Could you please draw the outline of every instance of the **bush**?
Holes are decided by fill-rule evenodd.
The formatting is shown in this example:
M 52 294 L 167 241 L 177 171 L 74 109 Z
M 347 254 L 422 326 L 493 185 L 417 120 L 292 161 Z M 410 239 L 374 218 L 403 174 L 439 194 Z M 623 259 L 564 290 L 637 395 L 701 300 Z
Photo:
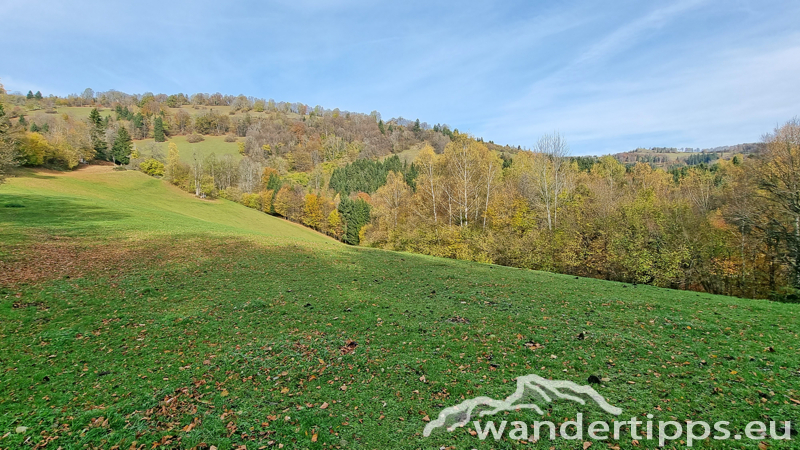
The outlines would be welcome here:
M 151 176 L 164 176 L 165 171 L 165 167 L 163 163 L 153 158 L 149 158 L 139 164 L 139 167 L 141 171 Z
M 262 199 L 260 193 L 245 193 L 241 195 L 241 202 L 244 206 L 255 209 L 262 210 Z
M 227 142 L 231 143 L 232 142 L 236 142 L 236 136 L 232 134 L 229 134 L 225 136 L 224 141 Z
M 219 194 L 220 197 L 234 202 L 240 203 L 242 199 L 242 193 L 240 189 L 236 187 L 230 187 L 220 191 Z
M 202 135 L 195 133 L 191 134 L 186 137 L 187 142 L 192 143 L 197 143 L 203 141 L 204 141 L 204 139 Z

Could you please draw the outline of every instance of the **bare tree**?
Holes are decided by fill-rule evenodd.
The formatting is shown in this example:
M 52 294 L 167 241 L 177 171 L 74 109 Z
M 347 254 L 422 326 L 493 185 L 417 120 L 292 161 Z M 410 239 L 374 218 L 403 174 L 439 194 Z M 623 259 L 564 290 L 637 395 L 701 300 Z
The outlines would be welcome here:
M 555 132 L 543 136 L 538 140 L 533 150 L 528 157 L 523 157 L 522 161 L 525 166 L 521 177 L 522 189 L 528 198 L 537 200 L 542 206 L 545 212 L 548 226 L 548 230 L 553 230 L 557 225 L 558 210 L 560 198 L 569 185 L 569 172 L 568 159 L 569 151 L 567 143 L 559 133 Z

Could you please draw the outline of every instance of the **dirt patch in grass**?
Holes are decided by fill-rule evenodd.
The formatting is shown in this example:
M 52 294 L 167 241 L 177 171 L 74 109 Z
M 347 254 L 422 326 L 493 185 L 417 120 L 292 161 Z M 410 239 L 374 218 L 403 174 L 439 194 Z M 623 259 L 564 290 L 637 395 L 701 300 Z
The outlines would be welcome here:
M 0 286 L 11 287 L 22 284 L 33 284 L 45 281 L 63 278 L 82 278 L 93 274 L 120 275 L 135 267 L 149 267 L 180 264 L 253 250 L 255 243 L 236 239 L 219 239 L 214 241 L 204 238 L 170 238 L 142 241 L 133 241 L 113 243 L 88 243 L 78 239 L 50 237 L 49 240 L 29 245 L 22 244 L 0 248 L 0 254 L 3 258 L 0 262 Z

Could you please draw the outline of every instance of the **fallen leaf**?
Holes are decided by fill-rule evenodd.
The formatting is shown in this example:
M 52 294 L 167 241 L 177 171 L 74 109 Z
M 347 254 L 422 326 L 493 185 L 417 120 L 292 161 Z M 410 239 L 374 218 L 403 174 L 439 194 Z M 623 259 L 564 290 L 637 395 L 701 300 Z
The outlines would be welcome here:
M 320 409 L 324 409 L 328 408 L 329 404 L 326 402 L 324 402 L 320 407 Z
M 223 390 L 220 395 L 223 397 L 225 397 L 229 395 L 229 391 L 228 393 L 227 389 L 223 389 Z
M 583 450 L 585 450 L 592 446 L 592 442 L 589 442 L 587 441 L 583 443 Z
M 311 441 L 313 442 L 317 442 L 318 436 L 317 432 L 316 434 L 315 432 L 312 436 Z

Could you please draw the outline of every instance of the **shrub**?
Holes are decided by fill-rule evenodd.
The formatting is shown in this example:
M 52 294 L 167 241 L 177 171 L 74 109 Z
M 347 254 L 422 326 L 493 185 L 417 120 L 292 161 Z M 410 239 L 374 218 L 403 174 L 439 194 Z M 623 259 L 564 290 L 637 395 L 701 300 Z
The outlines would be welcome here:
M 149 158 L 139 164 L 139 167 L 141 171 L 151 176 L 164 176 L 165 171 L 165 167 L 163 163 L 153 158 Z
M 204 139 L 202 135 L 196 133 L 192 133 L 186 137 L 187 142 L 191 143 L 195 143 L 203 141 Z
M 236 142 L 236 136 L 232 134 L 229 134 L 225 136 L 224 141 L 227 142 Z
M 244 206 L 255 209 L 262 210 L 262 199 L 260 193 L 244 193 L 241 197 L 241 202 Z

